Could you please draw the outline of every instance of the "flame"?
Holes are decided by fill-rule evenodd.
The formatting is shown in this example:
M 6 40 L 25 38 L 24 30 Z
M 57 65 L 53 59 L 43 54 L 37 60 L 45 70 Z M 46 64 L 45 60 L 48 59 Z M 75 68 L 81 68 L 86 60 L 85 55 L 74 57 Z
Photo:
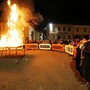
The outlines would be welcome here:
M 7 3 L 10 7 L 11 2 L 12 1 L 8 0 Z
M 16 8 L 16 4 L 14 4 L 11 8 L 12 11 L 10 15 L 11 16 L 10 19 L 11 21 L 16 22 L 18 18 L 18 14 Z
M 11 7 L 11 3 L 10 0 L 8 0 L 8 4 L 11 10 L 10 16 L 8 20 L 8 24 L 7 22 L 8 26 L 9 30 L 8 30 L 7 34 L 2 36 L 0 42 L 0 47 L 16 47 L 22 45 L 23 45 L 23 41 L 21 37 L 21 35 L 19 31 L 20 30 L 17 30 L 18 14 L 17 9 L 16 3 L 15 5 L 14 3 Z

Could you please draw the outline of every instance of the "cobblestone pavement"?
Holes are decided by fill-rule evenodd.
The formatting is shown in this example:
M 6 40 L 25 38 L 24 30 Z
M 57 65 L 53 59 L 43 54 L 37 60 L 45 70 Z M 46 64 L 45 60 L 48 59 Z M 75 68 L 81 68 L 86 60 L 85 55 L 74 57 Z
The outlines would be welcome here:
M 26 55 L 16 64 L 16 58 L 14 57 L 0 57 L 0 90 L 88 90 L 87 87 L 81 87 L 80 81 L 80 77 L 78 73 L 75 69 L 75 63 L 73 59 L 72 59 L 73 57 L 65 53 L 62 53 L 54 51 L 50 51 L 32 50 L 28 50 L 30 51 L 26 51 Z

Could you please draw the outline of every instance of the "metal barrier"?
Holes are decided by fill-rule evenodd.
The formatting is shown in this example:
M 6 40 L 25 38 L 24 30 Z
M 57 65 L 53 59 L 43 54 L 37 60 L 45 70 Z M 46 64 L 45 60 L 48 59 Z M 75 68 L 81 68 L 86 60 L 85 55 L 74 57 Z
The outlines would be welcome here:
M 15 52 L 16 62 L 17 64 L 25 55 L 25 49 L 23 45 L 22 46 L 12 47 L 0 47 L 0 53 L 1 51 L 0 55 L 1 57 L 5 56 L 9 56 L 14 55 L 13 50 Z M 18 59 L 18 58 L 20 51 L 18 54 L 18 50 L 19 51 L 22 50 L 23 52 L 22 58 Z

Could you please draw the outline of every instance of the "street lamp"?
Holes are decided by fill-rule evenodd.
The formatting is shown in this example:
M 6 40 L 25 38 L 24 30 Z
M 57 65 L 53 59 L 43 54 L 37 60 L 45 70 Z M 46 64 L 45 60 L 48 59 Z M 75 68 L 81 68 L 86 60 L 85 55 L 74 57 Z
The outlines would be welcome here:
M 53 32 L 53 24 L 51 23 L 50 22 L 49 27 L 50 32 Z

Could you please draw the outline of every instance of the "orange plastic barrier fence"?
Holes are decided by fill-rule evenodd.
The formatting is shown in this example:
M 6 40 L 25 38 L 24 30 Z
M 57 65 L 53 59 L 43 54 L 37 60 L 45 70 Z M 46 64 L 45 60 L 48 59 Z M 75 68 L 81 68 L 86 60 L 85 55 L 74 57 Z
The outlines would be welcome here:
M 62 51 L 66 50 L 65 49 L 63 44 L 52 44 L 52 50 Z
M 37 44 L 33 43 L 31 44 L 25 44 L 25 49 L 28 49 L 26 50 L 30 49 L 34 50 L 32 49 L 38 49 L 38 44 L 36 43 Z

